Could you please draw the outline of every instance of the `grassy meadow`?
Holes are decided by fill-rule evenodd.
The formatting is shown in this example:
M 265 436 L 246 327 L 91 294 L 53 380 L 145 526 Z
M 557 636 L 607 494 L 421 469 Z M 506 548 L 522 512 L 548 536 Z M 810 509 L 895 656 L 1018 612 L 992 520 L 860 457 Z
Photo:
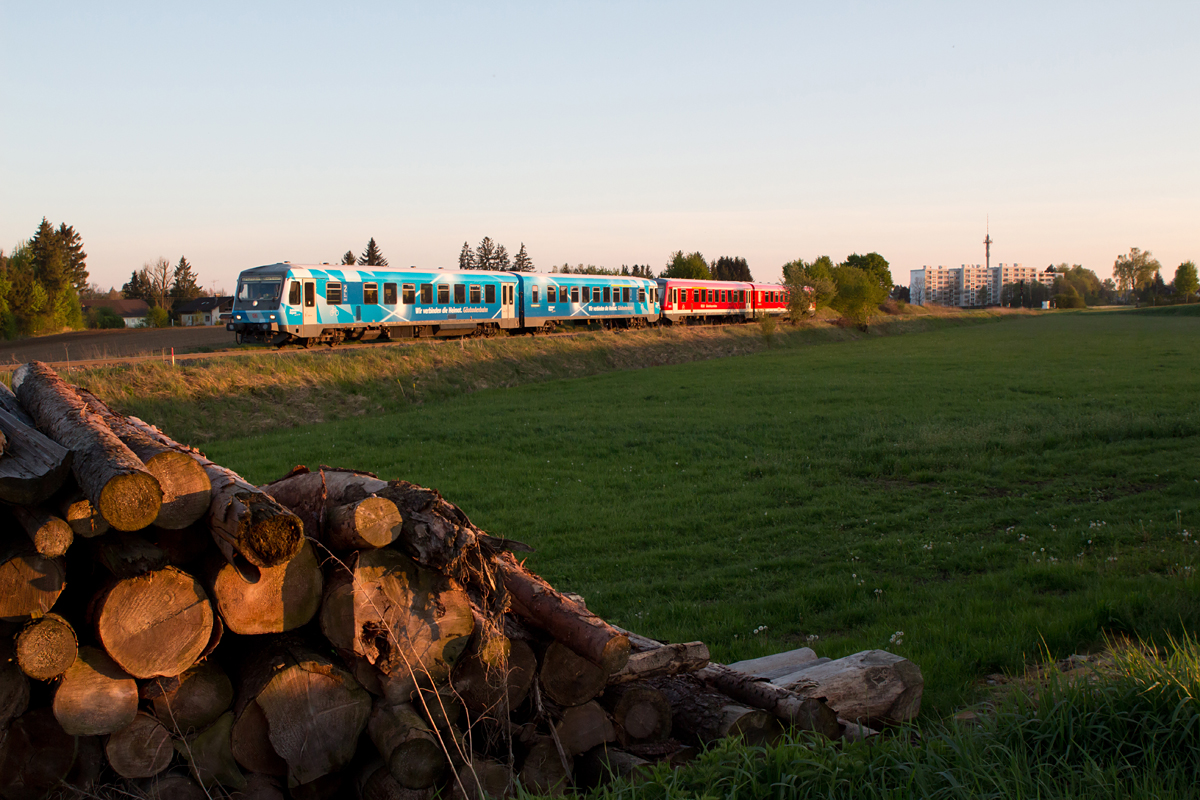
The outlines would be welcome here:
M 854 337 L 799 331 L 732 357 L 575 377 L 537 374 L 536 383 L 434 397 L 364 413 L 347 407 L 345 418 L 204 443 L 209 456 L 263 482 L 298 464 L 351 466 L 436 487 L 486 529 L 536 547 L 527 563 L 561 589 L 579 592 L 598 613 L 623 626 L 666 640 L 706 640 L 718 660 L 736 660 L 808 644 L 832 658 L 867 648 L 888 648 L 919 663 L 926 677 L 925 716 L 938 719 L 979 698 L 985 675 L 1020 672 L 1030 661 L 1100 648 L 1108 635 L 1163 641 L 1200 627 L 1200 317 L 1180 308 L 1169 313 L 1084 312 L 994 318 L 990 324 L 938 326 L 914 335 Z M 380 386 L 366 381 L 338 389 L 372 399 Z

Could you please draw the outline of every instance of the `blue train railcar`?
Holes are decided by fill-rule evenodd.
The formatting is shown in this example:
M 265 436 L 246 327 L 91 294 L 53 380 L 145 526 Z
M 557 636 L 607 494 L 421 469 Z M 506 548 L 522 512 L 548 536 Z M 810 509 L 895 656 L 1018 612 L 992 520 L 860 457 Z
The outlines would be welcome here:
M 485 333 L 490 334 L 521 326 L 517 301 L 519 282 L 511 274 L 441 270 L 399 270 L 332 265 L 300 265 L 285 262 L 246 270 L 240 276 L 229 329 L 236 333 L 239 341 L 266 343 L 282 346 L 290 341 L 308 345 L 378 337 L 388 338 Z
M 516 273 L 520 286 L 520 312 L 523 328 L 528 331 L 549 330 L 559 325 L 570 327 L 598 323 L 604 327 L 644 327 L 655 322 L 659 316 L 658 285 L 652 280 L 637 277 L 623 276 L 527 273 Z

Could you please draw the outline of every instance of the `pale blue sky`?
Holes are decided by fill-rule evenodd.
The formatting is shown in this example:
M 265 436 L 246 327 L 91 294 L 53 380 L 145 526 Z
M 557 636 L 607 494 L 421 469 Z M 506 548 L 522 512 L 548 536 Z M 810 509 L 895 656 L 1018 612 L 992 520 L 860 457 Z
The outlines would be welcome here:
M 898 284 L 921 265 L 981 263 L 985 218 L 990 214 L 994 262 L 1080 263 L 1107 277 L 1115 256 L 1134 245 L 1155 252 L 1169 281 L 1179 261 L 1200 258 L 1200 3 L 450 3 L 434 4 L 230 3 L 28 3 L 0 2 L 0 248 L 31 235 L 42 216 L 73 224 L 84 237 L 93 282 L 120 286 L 143 262 L 186 254 L 206 285 L 231 290 L 240 269 L 277 260 L 332 261 L 374 236 L 392 265 L 453 266 L 462 243 L 489 235 L 515 252 L 523 240 L 540 271 L 562 263 L 663 265 L 673 249 L 745 256 L 756 278 L 776 281 L 785 260 L 875 250 L 889 259 Z

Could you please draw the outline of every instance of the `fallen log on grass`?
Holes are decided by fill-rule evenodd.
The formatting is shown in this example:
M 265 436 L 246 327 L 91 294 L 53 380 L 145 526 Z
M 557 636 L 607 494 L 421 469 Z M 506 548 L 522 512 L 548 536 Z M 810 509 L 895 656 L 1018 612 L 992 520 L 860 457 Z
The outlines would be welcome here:
M 836 660 L 810 667 L 776 679 L 776 683 L 807 697 L 823 697 L 829 706 L 845 719 L 873 725 L 895 725 L 911 720 L 918 714 L 923 690 L 923 677 L 918 666 L 905 658 L 882 650 L 868 650 Z
M 672 710 L 672 728 L 674 737 L 692 744 L 702 745 L 731 736 L 741 736 L 750 745 L 772 744 L 783 734 L 783 727 L 774 715 L 763 710 L 742 705 L 724 694 L 707 686 L 696 675 L 677 675 L 652 679 L 650 685 L 664 694 Z
M 21 403 L 42 430 L 73 454 L 72 471 L 79 486 L 112 527 L 127 531 L 138 530 L 151 524 L 158 514 L 163 494 L 157 480 L 132 452 L 53 370 L 38 361 L 18 367 L 13 376 L 14 391 Z
M 812 684 L 796 683 L 794 689 L 786 689 L 755 678 L 723 665 L 712 664 L 692 674 L 724 694 L 746 705 L 768 711 L 783 721 L 800 729 L 819 732 L 835 740 L 841 733 L 836 711 L 826 704 L 822 696 L 812 693 L 811 689 L 803 694 L 799 693 L 800 687 L 808 687 Z

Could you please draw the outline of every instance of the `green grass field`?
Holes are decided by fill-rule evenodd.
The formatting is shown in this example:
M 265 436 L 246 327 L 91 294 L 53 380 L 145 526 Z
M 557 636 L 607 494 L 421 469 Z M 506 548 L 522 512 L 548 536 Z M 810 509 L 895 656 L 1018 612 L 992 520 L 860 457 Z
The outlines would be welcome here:
M 820 654 L 835 657 L 868 648 L 887 648 L 913 659 L 926 675 L 925 715 L 934 719 L 976 699 L 982 676 L 1017 671 L 1048 652 L 1058 656 L 1102 646 L 1106 634 L 1134 635 L 1158 641 L 1200 627 L 1200 328 L 1200 316 L 1175 308 L 1168 313 L 1116 312 L 1024 316 L 915 334 L 819 344 L 780 336 L 775 348 L 749 355 L 517 386 L 205 445 L 210 457 L 262 482 L 298 464 L 349 466 L 436 487 L 486 529 L 534 545 L 528 564 L 561 589 L 580 592 L 601 616 L 650 636 L 678 641 L 702 639 L 726 662 L 812 643 Z

